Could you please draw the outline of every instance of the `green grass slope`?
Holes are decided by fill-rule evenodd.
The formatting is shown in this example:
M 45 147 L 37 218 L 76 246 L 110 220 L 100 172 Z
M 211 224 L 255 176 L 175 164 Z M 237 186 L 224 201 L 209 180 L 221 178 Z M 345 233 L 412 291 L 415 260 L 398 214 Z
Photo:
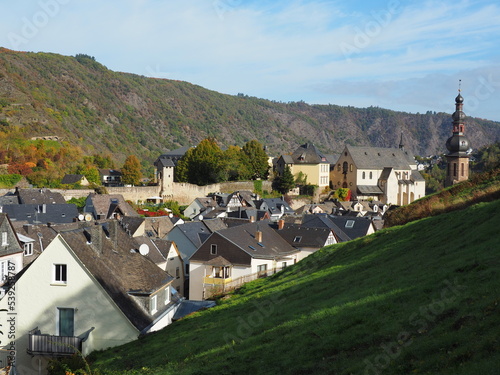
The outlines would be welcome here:
M 403 224 L 426 217 L 438 215 L 444 213 L 463 209 L 476 203 L 500 199 L 500 167 L 490 171 L 474 174 L 469 180 L 453 185 L 433 194 L 424 197 L 407 205 L 399 207 L 396 209 L 388 212 L 385 216 L 385 227 L 389 227 Z
M 250 283 L 214 308 L 188 317 L 164 329 L 121 347 L 91 354 L 90 360 L 95 373 L 110 374 L 388 374 L 497 374 L 500 367 L 499 271 L 500 267 L 498 235 L 500 204 L 498 200 L 380 231 L 368 237 L 323 249 L 275 276 Z

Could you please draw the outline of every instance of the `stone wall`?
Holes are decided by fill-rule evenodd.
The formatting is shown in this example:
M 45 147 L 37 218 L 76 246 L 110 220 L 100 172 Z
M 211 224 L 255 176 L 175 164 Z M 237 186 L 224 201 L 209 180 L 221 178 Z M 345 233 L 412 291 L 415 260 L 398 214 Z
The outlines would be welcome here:
M 254 191 L 254 181 L 240 181 L 238 182 L 230 182 L 201 186 L 185 183 L 173 183 L 172 193 L 163 195 L 164 200 L 175 200 L 181 205 L 189 205 L 195 198 L 202 197 L 214 192 L 231 193 L 235 191 L 243 190 Z M 107 187 L 108 194 L 121 194 L 125 200 L 129 200 L 135 203 L 140 201 L 144 202 L 149 198 L 159 196 L 159 186 L 147 186 L 143 187 Z M 91 189 L 80 189 L 76 190 L 54 189 L 48 189 L 52 191 L 61 193 L 66 200 L 73 198 L 86 197 L 95 190 Z M 263 181 L 263 190 L 271 191 L 271 181 Z M 15 192 L 15 189 L 0 189 L 0 195 Z

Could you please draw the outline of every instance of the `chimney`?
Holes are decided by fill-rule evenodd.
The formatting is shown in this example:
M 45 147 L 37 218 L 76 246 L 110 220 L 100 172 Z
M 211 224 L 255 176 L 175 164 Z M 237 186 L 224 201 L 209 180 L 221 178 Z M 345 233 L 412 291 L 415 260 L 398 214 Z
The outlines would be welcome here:
M 257 242 L 262 242 L 262 237 L 263 233 L 260 231 L 256 231 L 255 236 L 255 240 L 256 238 Z
M 98 224 L 95 224 L 90 227 L 90 239 L 91 245 L 94 250 L 97 254 L 101 255 L 102 253 L 102 226 Z
M 285 221 L 283 219 L 279 219 L 281 220 L 278 220 L 278 230 L 282 230 L 284 227 Z
M 109 237 L 114 248 L 117 244 L 118 221 L 113 219 L 112 221 L 111 219 L 108 225 Z
M 251 215 L 250 217 L 250 221 L 251 223 L 255 222 L 255 216 Z

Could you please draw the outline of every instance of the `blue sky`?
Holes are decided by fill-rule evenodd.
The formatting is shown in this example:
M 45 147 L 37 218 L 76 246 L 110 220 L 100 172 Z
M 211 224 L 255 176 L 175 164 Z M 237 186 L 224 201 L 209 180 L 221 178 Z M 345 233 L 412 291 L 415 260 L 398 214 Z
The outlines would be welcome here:
M 239 93 L 283 102 L 303 100 L 312 104 L 334 104 L 361 107 L 374 106 L 411 112 L 441 111 L 452 113 L 460 78 L 465 101 L 464 110 L 467 115 L 500 121 L 500 6 L 496 1 L 466 0 L 416 1 L 394 0 L 351 1 L 305 0 L 271 1 L 249 0 L 20 0 L 13 1 L 0 0 L 0 46 L 16 50 L 53 52 L 68 55 L 83 53 L 91 55 L 110 69 L 155 77 L 187 81 L 220 92 L 235 95 Z

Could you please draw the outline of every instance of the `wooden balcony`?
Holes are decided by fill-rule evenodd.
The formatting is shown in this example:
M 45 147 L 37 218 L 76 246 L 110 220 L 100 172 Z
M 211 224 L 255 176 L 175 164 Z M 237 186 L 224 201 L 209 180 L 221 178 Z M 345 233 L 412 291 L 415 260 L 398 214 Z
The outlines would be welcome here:
M 29 332 L 29 339 L 27 352 L 31 355 L 41 355 L 57 357 L 62 356 L 70 356 L 78 352 L 82 353 L 82 345 L 83 339 L 79 337 L 57 336 L 45 334 L 41 334 L 37 328 Z
M 225 278 L 205 277 L 204 280 L 204 284 L 217 285 L 222 285 L 230 283 L 233 279 L 231 278 Z

